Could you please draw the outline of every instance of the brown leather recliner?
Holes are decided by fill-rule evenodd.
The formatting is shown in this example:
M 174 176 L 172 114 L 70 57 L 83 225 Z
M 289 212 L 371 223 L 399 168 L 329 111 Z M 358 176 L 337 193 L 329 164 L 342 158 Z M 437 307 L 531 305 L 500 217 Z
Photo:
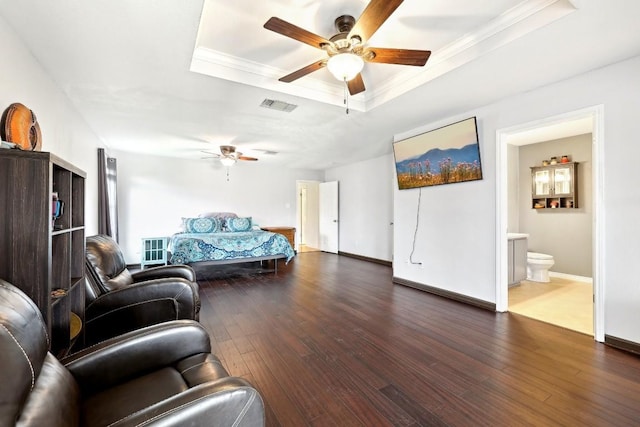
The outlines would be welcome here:
M 150 325 L 172 320 L 187 319 L 198 320 L 200 307 L 199 290 L 194 271 L 191 267 L 184 265 L 161 266 L 132 273 L 127 269 L 123 254 L 118 245 L 111 237 L 104 235 L 86 237 L 86 265 L 87 269 L 85 323 L 85 345 L 89 345 L 117 335 Z
M 229 376 L 217 357 L 211 354 L 209 336 L 198 322 L 185 320 L 161 323 L 110 339 L 60 361 L 47 351 L 48 339 L 43 319 L 37 307 L 20 289 L 0 279 L 0 425 L 30 427 L 51 426 L 110 426 L 114 427 L 137 426 L 264 426 L 264 404 L 258 392 L 244 379 Z

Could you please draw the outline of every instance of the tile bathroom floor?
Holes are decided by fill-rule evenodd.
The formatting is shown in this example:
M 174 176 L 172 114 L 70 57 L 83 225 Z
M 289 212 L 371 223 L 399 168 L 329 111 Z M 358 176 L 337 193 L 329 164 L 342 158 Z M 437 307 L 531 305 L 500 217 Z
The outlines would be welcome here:
M 591 283 L 575 281 L 563 278 L 551 277 L 551 283 L 540 283 L 525 280 L 518 285 L 509 288 L 509 311 L 518 314 L 593 336 L 593 290 Z

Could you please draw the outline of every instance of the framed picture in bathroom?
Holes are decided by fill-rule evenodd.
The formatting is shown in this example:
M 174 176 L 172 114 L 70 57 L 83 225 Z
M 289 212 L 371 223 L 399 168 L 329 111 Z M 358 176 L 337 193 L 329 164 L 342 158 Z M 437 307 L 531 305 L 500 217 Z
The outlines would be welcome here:
M 398 186 L 401 190 L 471 181 L 482 179 L 482 173 L 476 117 L 472 117 L 467 119 L 398 141 L 393 144 L 393 148 Z

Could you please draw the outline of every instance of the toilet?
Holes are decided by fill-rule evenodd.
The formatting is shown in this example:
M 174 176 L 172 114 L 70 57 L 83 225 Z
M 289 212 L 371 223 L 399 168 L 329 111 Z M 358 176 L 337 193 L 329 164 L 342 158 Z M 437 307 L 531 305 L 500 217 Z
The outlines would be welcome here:
M 527 280 L 538 282 L 550 282 L 549 275 L 549 270 L 554 264 L 554 259 L 552 255 L 533 252 L 527 252 Z

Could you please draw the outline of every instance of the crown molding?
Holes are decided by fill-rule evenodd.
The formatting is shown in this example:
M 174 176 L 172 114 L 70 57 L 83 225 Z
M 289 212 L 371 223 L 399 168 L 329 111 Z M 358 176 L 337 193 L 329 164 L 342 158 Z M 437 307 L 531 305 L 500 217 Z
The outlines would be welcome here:
M 280 82 L 278 78 L 289 73 L 278 68 L 237 57 L 203 47 L 196 47 L 191 64 L 190 71 L 258 87 L 273 91 L 310 99 L 338 106 L 343 106 L 344 100 L 344 87 L 336 81 L 336 84 L 330 84 L 309 76 L 291 83 Z M 354 110 L 365 111 L 364 97 L 360 95 L 349 97 L 349 108 Z

